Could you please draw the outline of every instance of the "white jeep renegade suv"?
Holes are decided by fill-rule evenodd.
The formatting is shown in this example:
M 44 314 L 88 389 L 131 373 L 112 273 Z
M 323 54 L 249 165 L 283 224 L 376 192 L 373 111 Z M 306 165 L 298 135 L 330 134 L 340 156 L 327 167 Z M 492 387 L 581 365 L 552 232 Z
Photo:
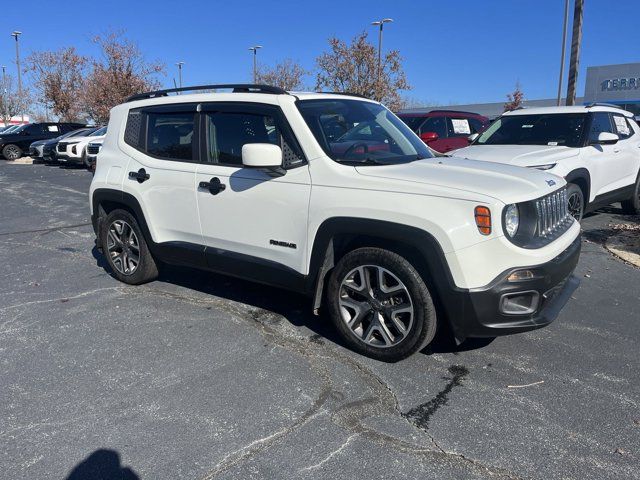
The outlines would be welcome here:
M 91 188 L 91 212 L 98 248 L 104 253 L 115 277 L 132 285 L 155 279 L 159 262 L 193 266 L 285 288 L 312 296 L 315 313 L 323 306 L 348 345 L 361 353 L 387 361 L 399 360 L 421 349 L 432 340 L 438 327 L 449 324 L 458 342 L 468 337 L 501 335 L 539 328 L 553 321 L 579 282 L 572 274 L 580 252 L 579 224 L 568 214 L 565 181 L 547 172 L 493 163 L 432 156 L 425 144 L 399 119 L 379 103 L 351 95 L 316 93 L 290 93 L 275 87 L 259 85 L 194 86 L 197 90 L 216 89 L 216 93 L 167 95 L 179 89 L 137 95 L 113 109 Z
M 453 151 L 452 155 L 470 159 L 504 163 L 541 169 L 565 178 L 568 183 L 569 207 L 573 216 L 580 221 L 583 214 L 608 204 L 620 201 L 625 213 L 640 214 L 640 130 L 631 113 L 614 106 L 598 104 L 583 106 L 568 106 L 521 109 L 503 114 L 468 147 Z

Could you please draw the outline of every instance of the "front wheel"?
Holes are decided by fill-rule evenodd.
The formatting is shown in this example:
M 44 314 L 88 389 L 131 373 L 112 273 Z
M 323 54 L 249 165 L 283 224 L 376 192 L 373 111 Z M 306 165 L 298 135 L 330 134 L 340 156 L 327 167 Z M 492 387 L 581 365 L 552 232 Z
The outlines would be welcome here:
M 584 195 L 580 187 L 576 184 L 570 183 L 567 188 L 568 206 L 569 213 L 579 222 L 581 221 L 584 214 L 585 204 Z
M 5 159 L 9 161 L 13 161 L 18 159 L 22 157 L 22 150 L 18 146 L 13 144 L 9 144 L 3 148 L 2 153 Z
M 627 214 L 636 215 L 640 215 L 640 174 L 639 172 L 635 185 L 634 192 L 631 198 L 627 200 L 621 202 L 623 213 Z
M 108 214 L 101 224 L 100 239 L 103 253 L 106 257 L 113 274 L 119 280 L 128 284 L 137 285 L 154 280 L 158 275 L 157 265 L 149 249 L 136 219 L 127 211 L 117 209 Z
M 398 254 L 379 248 L 359 248 L 345 255 L 338 263 L 331 274 L 327 291 L 330 316 L 336 327 L 349 346 L 360 353 L 379 360 L 391 362 L 401 360 L 424 348 L 435 337 L 437 320 L 431 295 L 421 276 L 409 262 Z

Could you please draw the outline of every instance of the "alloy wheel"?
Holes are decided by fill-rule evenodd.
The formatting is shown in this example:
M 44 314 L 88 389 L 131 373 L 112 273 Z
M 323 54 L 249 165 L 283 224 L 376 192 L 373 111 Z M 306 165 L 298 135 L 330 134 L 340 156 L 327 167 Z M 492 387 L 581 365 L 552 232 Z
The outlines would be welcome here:
M 575 219 L 579 221 L 581 219 L 583 210 L 583 204 L 581 196 L 577 193 L 574 192 L 569 196 L 568 201 L 568 208 L 569 212 Z
M 4 155 L 7 160 L 12 161 L 16 160 L 21 157 L 20 156 L 20 150 L 16 147 L 12 145 L 9 146 L 4 149 Z
M 108 254 L 114 267 L 119 272 L 125 275 L 130 275 L 134 273 L 139 266 L 140 258 L 140 248 L 138 238 L 131 226 L 126 222 L 122 220 L 116 220 L 109 226 L 107 237 L 107 244 Z
M 339 305 L 342 318 L 353 335 L 359 340 L 368 345 L 379 348 L 387 348 L 398 344 L 404 340 L 411 329 L 414 318 L 414 308 L 410 293 L 405 285 L 398 277 L 388 270 L 382 267 L 374 265 L 362 265 L 352 270 L 346 274 L 341 283 L 339 291 Z

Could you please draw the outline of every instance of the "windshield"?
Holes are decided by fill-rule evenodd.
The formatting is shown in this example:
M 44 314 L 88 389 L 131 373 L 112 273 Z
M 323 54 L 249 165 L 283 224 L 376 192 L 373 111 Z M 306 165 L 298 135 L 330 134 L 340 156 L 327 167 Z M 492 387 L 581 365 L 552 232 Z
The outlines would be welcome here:
M 324 150 L 334 161 L 350 164 L 394 164 L 432 157 L 431 153 L 422 141 L 400 120 L 387 109 L 379 104 L 365 101 L 343 99 L 298 100 L 297 105 L 305 121 Z
M 5 130 L 1 132 L 3 134 L 10 133 L 14 131 L 18 128 L 18 126 L 12 125 L 13 126 L 8 126 Z
M 106 134 L 107 129 L 106 125 L 105 127 L 102 127 L 92 133 L 91 136 L 101 136 Z
M 586 120 L 586 114 L 577 113 L 575 114 L 548 114 L 526 115 L 509 115 L 500 117 L 479 136 L 474 144 L 487 145 L 541 145 L 575 147 L 580 147 L 582 143 L 582 137 Z
M 27 124 L 19 126 L 18 127 L 11 131 L 11 133 L 18 133 L 26 129 L 29 125 Z

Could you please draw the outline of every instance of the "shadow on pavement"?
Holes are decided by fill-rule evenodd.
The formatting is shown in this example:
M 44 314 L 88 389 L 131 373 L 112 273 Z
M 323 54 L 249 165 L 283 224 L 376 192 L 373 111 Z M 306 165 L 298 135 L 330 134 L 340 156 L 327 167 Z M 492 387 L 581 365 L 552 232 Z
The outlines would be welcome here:
M 73 469 L 65 480 L 140 480 L 140 478 L 131 468 L 122 466 L 120 462 L 120 456 L 116 451 L 104 449 L 100 449 L 95 451 Z

